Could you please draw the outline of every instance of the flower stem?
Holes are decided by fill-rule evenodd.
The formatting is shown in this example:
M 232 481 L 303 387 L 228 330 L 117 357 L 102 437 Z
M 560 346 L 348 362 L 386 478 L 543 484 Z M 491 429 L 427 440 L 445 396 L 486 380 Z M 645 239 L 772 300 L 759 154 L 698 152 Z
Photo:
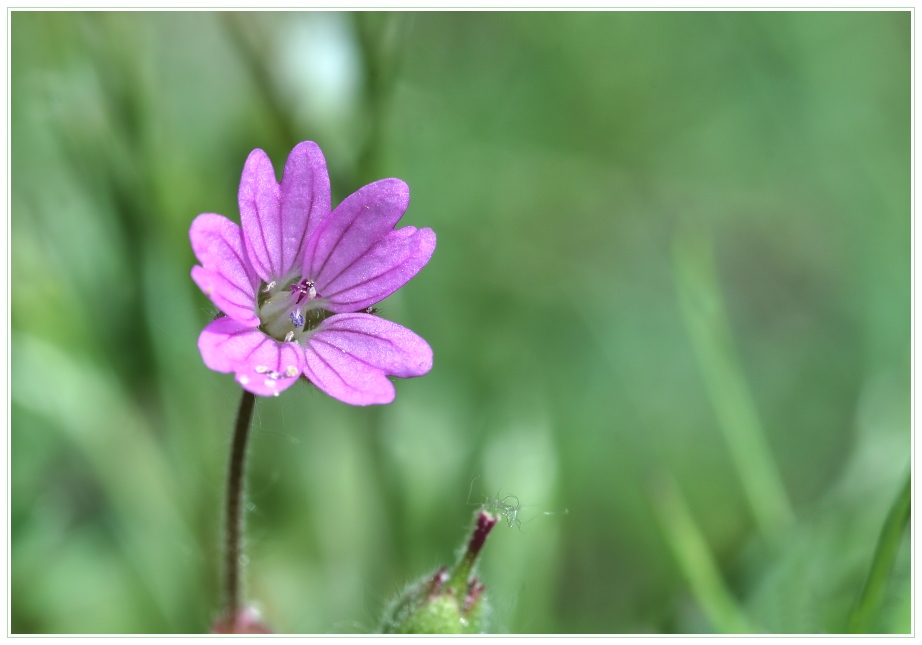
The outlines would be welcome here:
M 239 613 L 241 606 L 240 564 L 243 550 L 242 542 L 243 526 L 242 512 L 246 449 L 255 402 L 255 395 L 244 390 L 241 400 L 233 436 L 226 493 L 225 587 L 226 617 L 233 621 Z

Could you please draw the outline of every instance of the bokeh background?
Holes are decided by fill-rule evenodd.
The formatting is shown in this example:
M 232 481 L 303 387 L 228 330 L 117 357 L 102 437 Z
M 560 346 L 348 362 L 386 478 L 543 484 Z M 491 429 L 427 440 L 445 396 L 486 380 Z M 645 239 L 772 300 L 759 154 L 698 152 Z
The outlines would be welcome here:
M 389 407 L 351 408 L 303 384 L 257 406 L 249 475 L 247 593 L 278 632 L 372 633 L 386 604 L 406 583 L 453 560 L 484 497 L 516 495 L 520 525 L 498 527 L 489 539 L 480 571 L 493 603 L 492 632 L 841 632 L 848 629 L 882 526 L 910 471 L 910 12 L 498 13 L 11 13 L 11 57 L 11 554 L 12 632 L 205 632 L 218 610 L 222 479 L 240 390 L 231 378 L 203 367 L 196 336 L 216 311 L 190 280 L 189 223 L 202 211 L 238 218 L 236 187 L 248 151 L 263 147 L 280 172 L 288 151 L 302 139 L 319 142 L 330 166 L 335 203 L 368 181 L 393 176 L 408 182 L 413 200 L 402 224 L 433 227 L 439 243 L 430 265 L 380 309 L 427 339 L 435 351 L 434 369 L 424 378 L 396 382 L 397 398 Z M 877 601 L 858 628 L 876 633 L 911 630 L 909 531 L 899 525 Z

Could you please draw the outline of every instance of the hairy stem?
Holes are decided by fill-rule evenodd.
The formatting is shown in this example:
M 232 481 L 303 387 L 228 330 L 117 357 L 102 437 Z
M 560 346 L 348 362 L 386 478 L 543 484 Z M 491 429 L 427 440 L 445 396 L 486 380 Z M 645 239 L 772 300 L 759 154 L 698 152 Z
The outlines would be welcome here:
M 226 615 L 232 622 L 239 613 L 241 605 L 240 564 L 242 555 L 243 518 L 242 514 L 246 451 L 252 417 L 255 406 L 255 395 L 244 390 L 241 400 L 233 436 L 226 492 L 225 588 Z

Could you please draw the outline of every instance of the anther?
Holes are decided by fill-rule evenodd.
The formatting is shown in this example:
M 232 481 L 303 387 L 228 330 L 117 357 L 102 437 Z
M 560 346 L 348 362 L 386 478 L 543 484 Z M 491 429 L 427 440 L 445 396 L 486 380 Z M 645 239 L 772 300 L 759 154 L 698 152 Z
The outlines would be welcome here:
M 293 331 L 289 331 L 285 336 L 284 338 L 284 342 L 291 342 L 294 338 L 294 333 Z
M 305 323 L 304 317 L 299 310 L 295 310 L 290 313 L 290 319 L 293 326 L 297 328 L 303 327 Z
M 313 282 L 303 278 L 302 281 L 291 285 L 290 288 L 293 294 L 298 294 L 297 297 L 296 304 L 300 304 L 303 300 L 305 296 L 310 300 L 316 299 L 318 295 L 317 291 Z
M 265 382 L 268 388 L 270 381 L 276 381 L 287 375 L 290 376 L 295 376 L 297 373 L 297 368 L 293 366 L 288 366 L 284 373 L 273 370 L 263 366 L 258 366 L 253 369 L 258 373 L 267 375 Z
M 276 281 L 272 281 L 266 285 L 262 290 L 263 293 L 267 293 L 271 291 L 276 285 Z

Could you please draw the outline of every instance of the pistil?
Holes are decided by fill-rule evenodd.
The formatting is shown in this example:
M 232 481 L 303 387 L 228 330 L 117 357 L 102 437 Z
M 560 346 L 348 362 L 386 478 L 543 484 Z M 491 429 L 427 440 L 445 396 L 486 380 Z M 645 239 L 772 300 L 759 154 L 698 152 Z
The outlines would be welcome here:
M 306 324 L 311 328 L 324 318 L 320 297 L 312 280 L 302 279 L 300 281 L 277 287 L 273 283 L 265 288 L 269 294 L 260 307 L 259 314 L 262 330 L 268 335 L 283 342 L 300 340 L 302 332 L 308 331 Z

